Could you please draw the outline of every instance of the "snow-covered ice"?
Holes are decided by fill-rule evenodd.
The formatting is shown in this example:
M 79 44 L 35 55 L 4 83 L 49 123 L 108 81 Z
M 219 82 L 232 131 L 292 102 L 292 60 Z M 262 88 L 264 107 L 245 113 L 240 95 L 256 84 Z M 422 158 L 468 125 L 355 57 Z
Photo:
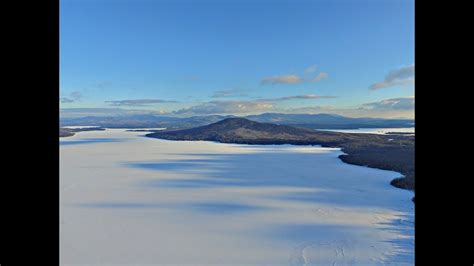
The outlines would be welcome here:
M 339 149 L 290 145 L 252 146 L 196 141 L 168 141 L 143 137 L 144 132 L 128 132 L 122 129 L 108 129 L 104 131 L 79 132 L 75 136 L 60 139 L 60 260 L 62 265 L 301 265 L 414 265 L 414 204 L 410 201 L 414 193 L 389 186 L 390 180 L 401 175 L 394 172 L 346 164 L 337 158 L 341 153 Z

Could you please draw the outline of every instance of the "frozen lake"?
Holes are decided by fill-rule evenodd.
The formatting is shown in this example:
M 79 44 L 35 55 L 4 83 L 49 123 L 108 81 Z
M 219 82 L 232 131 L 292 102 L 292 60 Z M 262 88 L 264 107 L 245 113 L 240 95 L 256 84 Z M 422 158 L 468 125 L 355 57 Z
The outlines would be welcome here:
M 60 265 L 312 265 L 414 265 L 414 206 L 411 200 L 414 193 L 392 187 L 389 183 L 399 173 L 345 164 L 337 158 L 341 153 L 338 149 L 304 146 L 255 146 L 184 141 L 178 142 L 146 138 L 143 132 L 130 132 L 120 129 L 109 129 L 105 131 L 79 132 L 74 137 L 60 138 Z

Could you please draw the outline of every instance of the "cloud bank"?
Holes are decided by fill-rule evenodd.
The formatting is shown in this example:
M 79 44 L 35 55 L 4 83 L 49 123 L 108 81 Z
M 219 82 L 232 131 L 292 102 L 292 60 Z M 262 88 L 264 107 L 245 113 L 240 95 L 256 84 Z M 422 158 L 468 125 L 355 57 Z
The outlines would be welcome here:
M 210 102 L 204 103 L 186 108 L 173 112 L 175 114 L 201 115 L 210 114 L 235 114 L 250 113 L 273 110 L 274 106 L 273 103 L 265 101 L 212 101 Z
M 174 103 L 177 101 L 173 101 L 158 99 L 134 99 L 132 100 L 120 100 L 108 101 L 104 102 L 112 106 L 143 106 L 155 104 L 166 103 Z
M 412 96 L 386 99 L 378 101 L 365 103 L 356 106 L 344 108 L 335 107 L 330 105 L 318 105 L 312 104 L 304 106 L 293 108 L 280 103 L 293 100 L 312 100 L 338 98 L 335 96 L 329 96 L 309 94 L 307 95 L 297 95 L 273 98 L 249 100 L 219 100 L 200 103 L 173 111 L 168 111 L 147 109 L 97 108 L 65 108 L 61 109 L 61 117 L 107 116 L 118 116 L 136 114 L 148 114 L 178 116 L 211 115 L 226 115 L 230 114 L 241 115 L 256 114 L 268 112 L 289 113 L 303 113 L 312 114 L 325 113 L 336 114 L 351 117 L 369 117 L 392 118 L 414 118 L 414 106 L 415 98 Z M 141 100 L 125 100 L 115 104 L 121 105 L 125 107 L 134 106 L 139 106 L 154 103 L 171 102 L 167 101 L 154 99 L 143 99 Z
M 337 98 L 334 96 L 323 96 L 310 94 L 308 95 L 298 95 L 275 98 L 260 99 L 248 101 L 212 101 L 200 104 L 186 108 L 173 112 L 175 114 L 188 114 L 192 115 L 215 114 L 247 114 L 269 111 L 274 111 L 279 110 L 275 104 L 275 103 L 290 100 L 303 99 L 307 100 Z

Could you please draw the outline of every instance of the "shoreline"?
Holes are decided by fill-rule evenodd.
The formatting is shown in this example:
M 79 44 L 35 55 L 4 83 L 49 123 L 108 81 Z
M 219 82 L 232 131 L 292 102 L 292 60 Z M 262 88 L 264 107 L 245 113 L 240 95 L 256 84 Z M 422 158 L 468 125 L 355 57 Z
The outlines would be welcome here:
M 90 127 L 72 128 L 67 128 L 65 127 L 61 128 L 60 126 L 59 131 L 59 138 L 66 137 L 71 137 L 75 135 L 75 134 L 79 132 L 90 131 L 105 131 L 106 129 L 107 128 L 97 127 Z
M 363 157 L 364 156 L 357 156 L 357 152 L 351 152 L 348 147 L 344 147 L 344 145 L 336 145 L 338 144 L 331 145 L 323 143 L 319 143 L 312 141 L 237 141 L 229 142 L 217 140 L 200 140 L 203 141 L 209 141 L 218 143 L 229 144 L 263 145 L 286 145 L 284 144 L 303 146 L 318 146 L 328 148 L 339 148 L 344 154 L 337 156 L 341 161 L 348 164 L 367 167 L 377 169 L 399 172 L 400 176 L 390 181 L 390 185 L 396 188 L 407 190 L 414 192 L 414 175 L 408 173 L 402 169 L 395 169 L 398 167 L 385 166 L 375 160 L 371 160 Z M 177 139 L 170 139 L 150 136 L 155 133 L 144 134 L 144 137 L 175 141 L 195 141 L 197 140 Z M 414 204 L 414 195 L 412 201 Z

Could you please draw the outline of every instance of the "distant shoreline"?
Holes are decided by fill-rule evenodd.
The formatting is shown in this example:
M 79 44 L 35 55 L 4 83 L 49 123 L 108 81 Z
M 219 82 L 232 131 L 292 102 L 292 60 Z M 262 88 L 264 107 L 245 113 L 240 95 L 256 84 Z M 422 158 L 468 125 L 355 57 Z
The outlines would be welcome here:
M 71 137 L 75 135 L 75 133 L 79 132 L 88 131 L 103 131 L 107 129 L 100 127 L 84 127 L 72 128 L 60 127 L 59 130 L 59 137 Z

